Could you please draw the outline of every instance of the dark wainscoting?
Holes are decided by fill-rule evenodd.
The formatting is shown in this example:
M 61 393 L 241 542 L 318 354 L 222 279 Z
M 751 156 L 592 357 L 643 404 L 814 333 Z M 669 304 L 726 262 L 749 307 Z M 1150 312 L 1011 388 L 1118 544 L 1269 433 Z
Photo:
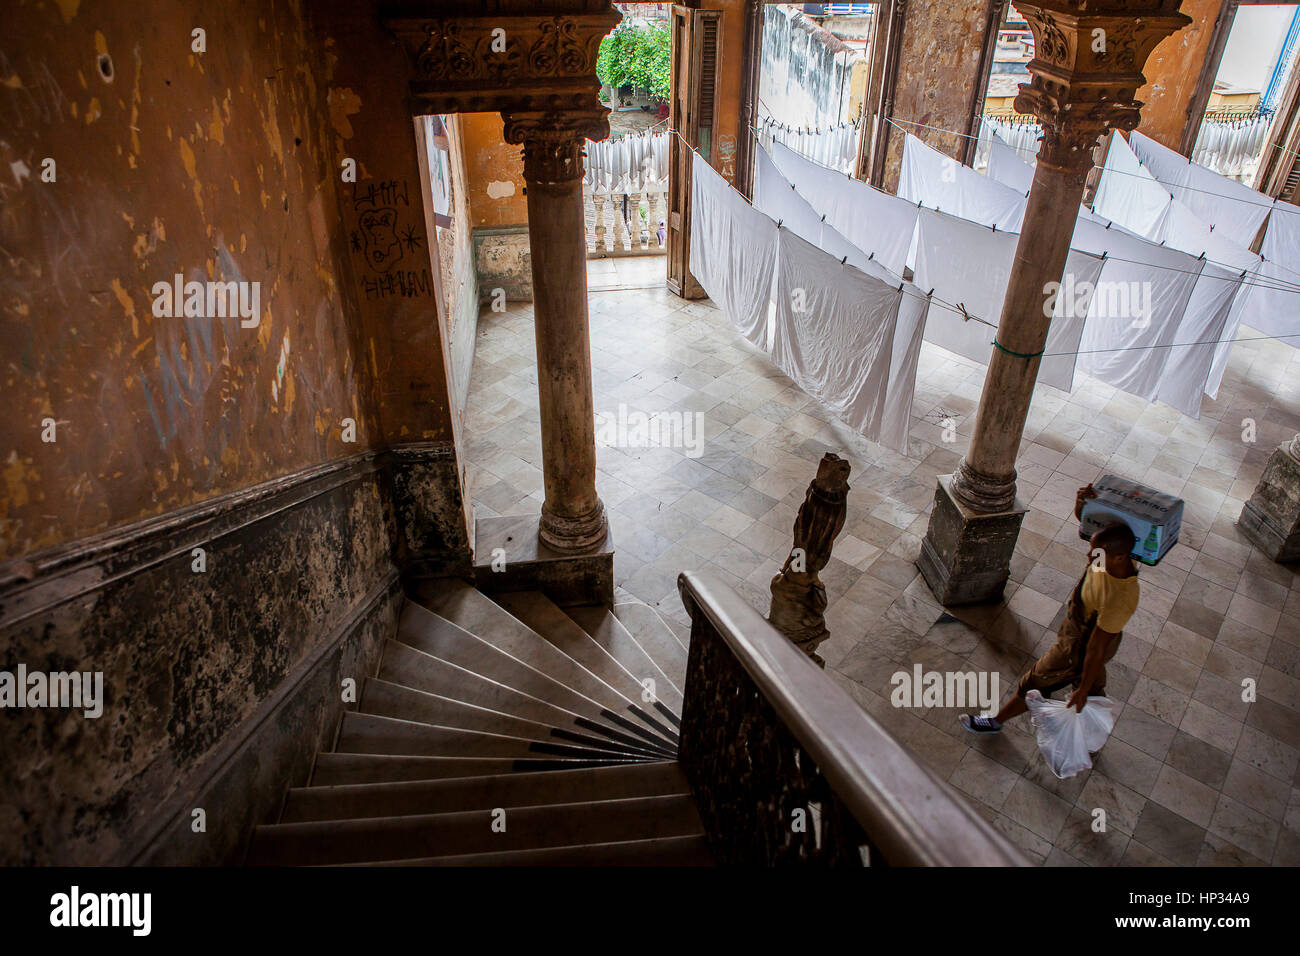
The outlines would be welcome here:
M 67 709 L 0 709 L 0 749 L 6 759 L 0 779 L 0 862 L 9 864 L 238 863 L 253 825 L 275 818 L 286 785 L 304 783 L 315 752 L 328 748 L 343 707 L 341 681 L 374 673 L 384 638 L 393 634 L 403 595 L 398 576 L 406 565 L 432 576 L 470 567 L 454 454 L 450 445 L 430 443 L 350 456 L 0 567 L 0 670 L 103 672 L 103 715 L 94 720 Z M 193 571 L 194 548 L 206 551 L 206 572 Z M 206 833 L 192 829 L 196 807 L 206 814 Z

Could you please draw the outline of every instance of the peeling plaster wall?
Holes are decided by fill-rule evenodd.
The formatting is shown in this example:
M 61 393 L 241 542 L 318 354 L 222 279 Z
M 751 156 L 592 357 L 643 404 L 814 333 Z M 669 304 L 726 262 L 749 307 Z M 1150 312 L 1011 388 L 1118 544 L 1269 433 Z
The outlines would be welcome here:
M 709 163 L 731 183 L 735 180 L 738 144 L 742 136 L 751 136 L 750 132 L 741 126 L 741 95 L 744 77 L 746 21 L 746 0 L 712 0 L 699 6 L 709 9 L 720 9 L 724 11 L 721 23 L 715 108 L 717 127 L 715 144 Z
M 799 127 L 817 128 L 838 125 L 847 118 L 851 100 L 850 80 L 855 62 L 855 53 L 836 37 L 791 8 L 767 6 L 762 39 L 762 62 L 759 115 L 772 115 L 780 122 Z
M 345 319 L 357 297 L 338 220 L 338 170 L 331 116 L 344 117 L 348 96 L 330 85 L 330 63 L 293 3 L 220 5 L 194 3 L 158 5 L 147 30 L 133 4 L 11 4 L 0 49 L 0 249 L 0 335 L 7 420 L 0 452 L 0 561 L 378 445 L 375 381 L 361 366 L 376 344 Z M 258 327 L 242 328 L 239 318 L 155 317 L 153 287 L 181 273 L 187 280 L 259 282 Z M 191 53 L 191 28 L 205 28 L 207 52 Z M 46 157 L 55 160 L 56 182 L 41 182 L 39 172 Z M 344 418 L 356 421 L 356 443 L 341 441 Z M 58 422 L 53 443 L 42 442 L 42 422 Z
M 251 825 L 273 814 L 284 785 L 303 783 L 312 753 L 326 744 L 341 710 L 339 679 L 371 674 L 401 604 L 398 580 L 469 572 L 466 510 L 455 450 L 440 271 L 432 255 L 403 51 L 379 25 L 377 2 L 242 0 L 226 5 L 151 2 L 144 5 L 12 3 L 0 48 L 0 322 L 7 418 L 0 439 L 0 667 L 104 671 L 105 712 L 97 721 L 54 708 L 6 714 L 0 725 L 0 751 L 13 757 L 0 783 L 0 862 L 233 862 Z M 188 280 L 260 282 L 258 326 L 244 329 L 238 319 L 153 315 L 153 286 L 179 272 Z M 186 820 L 198 805 L 208 811 L 208 834 L 197 837 Z M 57 421 L 57 442 L 41 442 L 42 418 Z M 194 26 L 206 30 L 206 52 L 189 51 Z M 39 181 L 44 157 L 57 161 L 56 182 Z M 356 160 L 357 183 L 341 180 L 343 160 Z M 342 418 L 355 419 L 356 442 L 343 442 Z M 192 566 L 194 547 L 205 549 L 206 571 Z
M 522 147 L 505 143 L 503 122 L 499 113 L 467 113 L 460 117 L 470 213 L 473 226 L 493 228 L 526 226 L 528 221 L 523 170 Z
M 462 116 L 451 115 L 444 118 L 447 131 L 448 155 L 450 169 L 451 225 L 437 225 L 434 229 L 442 292 L 439 306 L 444 322 L 451 379 L 452 412 L 457 421 L 463 421 L 467 401 L 479 305 L 479 284 L 475 266 L 475 254 L 471 239 L 471 218 L 468 201 L 467 175 L 464 144 L 464 125 Z
M 478 279 L 479 302 L 490 304 L 498 288 L 508 301 L 532 301 L 531 261 L 527 231 L 527 207 L 521 147 L 505 143 L 502 117 L 496 113 L 473 113 L 462 116 L 463 145 L 471 222 L 474 265 Z
M 1222 5 L 1221 0 L 1183 0 L 1179 11 L 1193 18 L 1192 23 L 1163 40 L 1149 56 L 1143 72 L 1149 82 L 1138 90 L 1136 97 L 1142 103 L 1140 131 L 1173 150 L 1179 149 L 1187 119 L 1186 110 L 1192 99 L 1212 40 L 1216 20 Z
M 906 130 L 947 155 L 958 157 L 963 141 L 961 137 L 908 125 L 912 123 L 965 132 L 972 96 L 979 80 L 978 71 L 984 35 L 987 0 L 946 0 L 942 3 L 909 3 L 905 14 L 893 114 L 903 128 L 891 127 L 883 183 L 887 191 L 896 191 Z

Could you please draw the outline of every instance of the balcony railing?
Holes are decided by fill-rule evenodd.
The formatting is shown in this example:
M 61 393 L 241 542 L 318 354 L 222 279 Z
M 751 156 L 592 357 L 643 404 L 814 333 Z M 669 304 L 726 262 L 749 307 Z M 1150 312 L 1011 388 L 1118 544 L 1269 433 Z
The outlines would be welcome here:
M 962 866 L 1027 865 L 1027 860 L 996 830 L 854 702 L 850 695 L 729 587 L 708 573 L 683 573 L 678 586 L 692 623 L 679 753 L 718 863 L 737 865 L 958 865 Z
M 583 185 L 587 255 L 590 259 L 619 256 L 666 255 L 667 184 L 650 183 L 643 189 Z

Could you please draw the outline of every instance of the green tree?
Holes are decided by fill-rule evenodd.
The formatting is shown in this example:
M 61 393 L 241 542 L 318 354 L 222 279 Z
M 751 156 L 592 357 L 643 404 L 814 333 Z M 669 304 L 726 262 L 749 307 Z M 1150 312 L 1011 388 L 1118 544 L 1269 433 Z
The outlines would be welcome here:
M 603 39 L 600 47 L 596 71 L 599 78 L 617 89 L 628 85 L 644 91 L 653 99 L 666 100 L 670 94 L 671 48 L 670 32 L 666 25 L 649 25 L 621 24 L 613 33 Z

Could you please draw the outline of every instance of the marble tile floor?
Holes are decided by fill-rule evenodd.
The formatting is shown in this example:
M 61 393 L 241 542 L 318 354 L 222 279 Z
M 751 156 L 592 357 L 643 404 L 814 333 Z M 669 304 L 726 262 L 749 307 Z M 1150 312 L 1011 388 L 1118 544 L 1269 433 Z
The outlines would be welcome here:
M 712 570 L 765 613 L 769 581 L 789 551 L 794 514 L 825 450 L 852 462 L 847 522 L 825 573 L 831 639 L 820 647 L 830 675 L 1037 862 L 1052 865 L 1300 865 L 1300 569 L 1275 565 L 1251 547 L 1234 523 L 1275 445 L 1300 430 L 1300 350 L 1266 340 L 1238 343 L 1217 400 L 1205 400 L 1199 421 L 1079 375 L 1072 395 L 1039 386 L 1018 463 L 1020 495 L 1028 507 L 1003 604 L 951 609 L 938 607 L 914 564 L 939 475 L 950 472 L 967 445 L 985 368 L 926 343 L 921 356 L 908 455 L 882 449 L 835 420 L 738 335 L 711 303 L 679 300 L 655 282 L 622 282 L 653 287 L 591 292 L 590 310 L 596 410 L 701 413 L 703 441 L 697 458 L 687 448 L 599 447 L 597 482 L 615 534 L 617 584 L 673 621 L 686 621 L 674 583 L 681 569 Z M 1108 472 L 1134 478 L 1186 499 L 1182 540 L 1159 566 L 1142 570 L 1142 602 L 1108 671 L 1108 693 L 1118 704 L 1115 731 L 1089 771 L 1058 781 L 1045 765 L 1023 718 L 998 737 L 973 737 L 958 727 L 955 710 L 893 708 L 890 677 L 897 670 L 998 671 L 1005 697 L 1028 662 L 1051 644 L 1068 593 L 1086 558 L 1071 515 L 1075 488 Z M 479 515 L 536 513 L 543 497 L 531 310 L 525 305 L 481 316 L 464 431 L 470 496 Z M 619 271 L 663 274 L 664 261 L 657 258 L 592 262 L 592 287 L 613 285 Z M 1106 831 L 1092 831 L 1095 808 L 1106 810 Z M 1244 680 L 1254 681 L 1256 700 L 1242 702 Z M 955 423 L 955 440 L 944 442 L 946 418 Z

